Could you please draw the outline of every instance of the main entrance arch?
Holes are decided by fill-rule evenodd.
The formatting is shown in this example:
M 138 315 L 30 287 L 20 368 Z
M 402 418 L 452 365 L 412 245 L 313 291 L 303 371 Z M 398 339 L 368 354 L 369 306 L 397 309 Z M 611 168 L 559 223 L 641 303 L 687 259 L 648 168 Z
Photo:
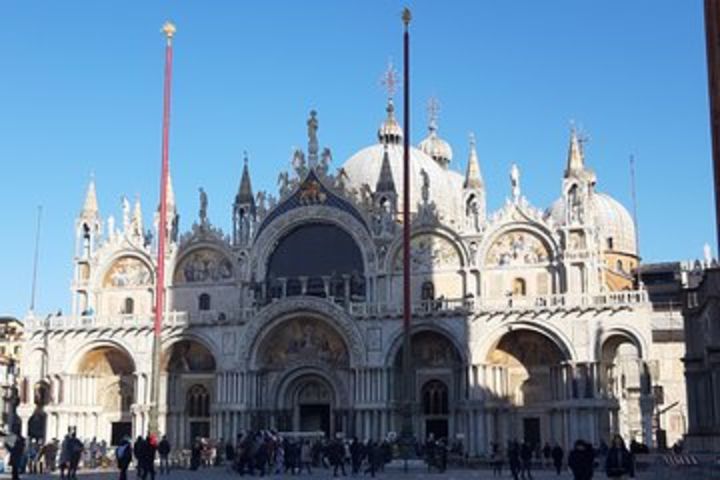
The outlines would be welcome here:
M 272 327 L 254 347 L 254 355 L 260 383 L 269 386 L 261 392 L 261 398 L 256 409 L 256 427 L 271 427 L 283 431 L 322 432 L 329 437 L 340 431 L 347 432 L 351 405 L 348 386 L 350 382 L 350 353 L 346 339 L 331 323 L 315 315 L 299 314 L 283 320 Z

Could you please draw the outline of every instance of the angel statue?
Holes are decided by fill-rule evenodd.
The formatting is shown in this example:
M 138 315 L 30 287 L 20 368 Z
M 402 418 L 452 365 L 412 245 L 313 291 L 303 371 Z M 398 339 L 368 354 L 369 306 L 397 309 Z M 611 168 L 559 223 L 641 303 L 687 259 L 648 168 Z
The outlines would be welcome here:
M 514 162 L 511 167 L 510 173 L 511 185 L 512 197 L 513 201 L 517 202 L 520 198 L 521 193 L 520 192 L 520 173 L 519 169 Z
M 421 169 L 422 183 L 421 192 L 423 203 L 427 204 L 429 201 L 429 197 L 430 181 L 428 173 L 425 169 Z
M 306 167 L 304 152 L 300 149 L 296 149 L 293 154 L 292 165 L 298 177 L 302 178 L 304 176 Z
M 322 152 L 320 162 L 320 169 L 323 173 L 327 173 L 329 166 L 332 161 L 332 157 L 331 150 L 325 147 Z
M 290 188 L 289 187 L 290 180 L 289 179 L 289 175 L 287 171 L 281 171 L 278 176 L 277 183 L 279 191 L 281 197 L 285 197 L 289 192 Z
M 200 204 L 199 213 L 199 217 L 201 224 L 207 224 L 207 215 L 208 199 L 206 193 L 202 187 L 199 188 Z

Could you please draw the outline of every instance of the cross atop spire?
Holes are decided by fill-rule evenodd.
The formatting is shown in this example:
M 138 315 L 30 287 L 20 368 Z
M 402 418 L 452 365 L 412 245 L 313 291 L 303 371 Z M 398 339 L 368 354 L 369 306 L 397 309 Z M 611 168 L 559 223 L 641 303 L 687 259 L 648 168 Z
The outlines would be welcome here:
M 388 99 L 392 99 L 396 92 L 398 80 L 398 74 L 394 67 L 391 58 L 388 62 L 388 66 L 381 79 L 381 84 L 385 89 Z

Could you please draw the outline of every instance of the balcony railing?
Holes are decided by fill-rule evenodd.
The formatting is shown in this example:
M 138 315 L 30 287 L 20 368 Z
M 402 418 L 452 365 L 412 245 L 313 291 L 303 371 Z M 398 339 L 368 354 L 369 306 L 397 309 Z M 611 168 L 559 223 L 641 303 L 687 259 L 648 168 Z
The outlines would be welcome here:
M 411 306 L 413 316 L 454 316 L 511 311 L 535 311 L 585 309 L 611 309 L 632 308 L 649 304 L 647 292 L 640 290 L 635 291 L 611 292 L 593 295 L 560 294 L 537 296 L 511 296 L 488 298 L 444 298 L 415 302 Z M 84 316 L 55 316 L 27 318 L 25 322 L 25 330 L 51 329 L 138 328 L 152 326 L 155 317 L 151 315 L 86 315 Z M 185 312 L 173 311 L 165 315 L 164 325 L 170 327 L 244 322 L 252 318 L 263 306 L 243 308 L 237 315 L 226 315 L 216 311 Z M 354 317 L 363 318 L 393 317 L 402 315 L 402 303 L 398 301 L 393 303 L 361 302 L 337 303 Z

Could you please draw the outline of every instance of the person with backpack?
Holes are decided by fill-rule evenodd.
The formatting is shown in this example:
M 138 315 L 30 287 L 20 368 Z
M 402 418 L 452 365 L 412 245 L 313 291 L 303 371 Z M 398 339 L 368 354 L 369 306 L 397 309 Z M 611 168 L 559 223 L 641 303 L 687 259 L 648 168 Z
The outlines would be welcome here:
M 125 436 L 121 441 L 118 447 L 116 448 L 115 453 L 116 458 L 118 467 L 120 471 L 119 480 L 127 480 L 127 471 L 132 460 L 133 456 L 133 451 L 132 446 L 130 443 L 129 437 Z
M 582 440 L 577 440 L 573 449 L 568 456 L 568 466 L 572 472 L 575 480 L 591 480 L 593 476 L 594 466 L 594 461 L 595 463 L 593 448 Z
M 157 437 L 153 434 L 148 434 L 144 443 L 144 450 L 139 457 L 142 467 L 143 472 L 142 479 L 146 480 L 148 473 L 150 476 L 150 480 L 155 480 L 155 472 L 154 463 L 158 445 Z
M 168 460 L 171 449 L 171 447 L 166 435 L 163 436 L 158 446 L 158 453 L 160 458 L 159 473 L 161 475 L 164 473 L 169 475 L 169 460 Z

